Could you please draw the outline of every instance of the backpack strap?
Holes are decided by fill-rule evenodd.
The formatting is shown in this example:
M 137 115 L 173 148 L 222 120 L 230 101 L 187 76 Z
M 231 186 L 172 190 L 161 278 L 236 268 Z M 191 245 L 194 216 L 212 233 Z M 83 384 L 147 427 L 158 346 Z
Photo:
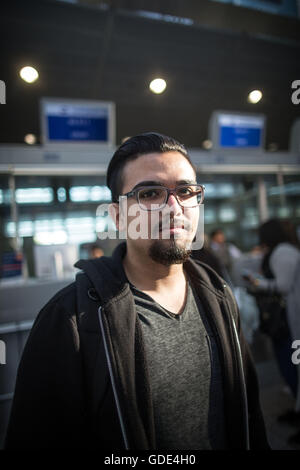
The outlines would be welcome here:
M 77 315 L 80 315 L 80 313 L 90 311 L 91 305 L 95 306 L 95 302 L 100 303 L 100 298 L 98 293 L 89 277 L 83 272 L 76 273 L 76 286 L 77 308 Z M 80 323 L 80 316 L 78 320 Z
M 122 283 L 119 279 L 115 277 L 109 265 L 112 262 L 110 258 L 104 256 L 98 259 L 84 260 L 79 260 L 74 266 L 82 270 L 87 277 L 90 281 L 91 285 L 88 287 L 92 287 L 97 292 L 99 299 L 101 299 L 103 304 L 115 296 L 119 293 L 122 287 Z
M 83 271 L 76 274 L 76 289 L 77 305 L 76 314 L 78 329 L 80 340 L 80 346 L 83 364 L 86 401 L 91 424 L 93 428 L 98 426 L 97 419 L 99 406 L 103 403 L 109 382 L 109 377 L 108 370 L 98 317 L 98 310 L 101 304 L 99 296 L 90 279 Z

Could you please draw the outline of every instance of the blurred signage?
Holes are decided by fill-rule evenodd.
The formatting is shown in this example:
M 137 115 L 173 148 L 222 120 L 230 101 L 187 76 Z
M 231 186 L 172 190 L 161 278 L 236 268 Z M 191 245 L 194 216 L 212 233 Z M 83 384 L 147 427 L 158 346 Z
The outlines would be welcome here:
M 21 253 L 17 253 L 12 251 L 8 252 L 3 252 L 2 257 L 0 269 L 0 277 L 5 278 L 15 277 L 18 276 L 22 276 L 22 264 L 23 258 Z
M 42 137 L 45 144 L 53 143 L 57 144 L 61 143 L 66 144 L 78 143 L 91 144 L 98 144 L 115 145 L 115 108 L 114 103 L 109 102 L 82 100 L 74 100 L 45 98 L 41 100 L 41 107 Z
M 261 150 L 264 144 L 265 126 L 265 116 L 261 115 L 256 115 L 237 113 L 220 112 L 214 112 L 210 124 L 210 137 L 212 141 L 214 149 L 234 149 Z
M 262 134 L 264 126 L 264 122 L 263 118 L 246 116 L 228 115 L 219 115 L 220 137 L 219 142 L 221 147 L 260 147 L 262 142 Z

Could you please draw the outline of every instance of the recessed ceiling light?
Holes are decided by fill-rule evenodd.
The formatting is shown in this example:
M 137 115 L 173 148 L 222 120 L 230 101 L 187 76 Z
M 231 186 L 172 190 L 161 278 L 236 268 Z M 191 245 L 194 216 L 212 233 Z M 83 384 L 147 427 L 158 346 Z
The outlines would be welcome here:
M 28 145 L 32 145 L 36 143 L 36 136 L 33 134 L 29 134 L 25 135 L 24 139 L 25 143 L 30 144 Z
M 152 80 L 149 86 L 150 89 L 153 93 L 158 94 L 163 93 L 166 88 L 167 84 L 165 80 L 160 78 L 155 78 L 157 79 Z
M 208 149 L 207 150 L 212 148 L 212 141 L 208 139 L 207 139 L 202 142 L 202 146 L 204 149 Z
M 22 79 L 28 83 L 32 83 L 38 79 L 39 75 L 36 69 L 30 66 L 24 66 L 20 71 L 20 75 Z
M 263 95 L 261 91 L 259 90 L 254 90 L 250 92 L 248 96 L 248 102 L 254 104 L 258 103 L 262 98 Z

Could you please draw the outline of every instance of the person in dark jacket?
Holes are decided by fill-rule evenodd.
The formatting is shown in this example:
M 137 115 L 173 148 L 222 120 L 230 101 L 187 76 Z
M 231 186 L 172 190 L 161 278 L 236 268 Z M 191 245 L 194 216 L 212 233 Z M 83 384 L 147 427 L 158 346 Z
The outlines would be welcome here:
M 224 278 L 224 270 L 222 265 L 218 258 L 209 247 L 209 239 L 205 234 L 204 239 L 203 246 L 201 249 L 193 250 L 191 255 L 193 259 L 199 260 L 200 261 L 208 265 L 209 266 L 220 276 Z
M 129 450 L 265 449 L 269 448 L 259 398 L 258 382 L 253 361 L 241 329 L 237 304 L 230 289 L 219 275 L 207 265 L 191 258 L 191 250 L 197 229 L 204 189 L 196 180 L 196 172 L 184 146 L 172 138 L 155 133 L 146 133 L 129 139 L 117 149 L 108 167 L 107 184 L 113 194 L 110 212 L 120 233 L 126 234 L 126 241 L 119 244 L 111 257 L 80 261 L 75 265 L 81 269 L 76 281 L 55 295 L 40 312 L 33 326 L 20 363 L 6 441 L 6 449 L 77 448 Z M 145 226 L 150 234 L 143 237 Z M 136 220 L 136 208 L 140 214 Z

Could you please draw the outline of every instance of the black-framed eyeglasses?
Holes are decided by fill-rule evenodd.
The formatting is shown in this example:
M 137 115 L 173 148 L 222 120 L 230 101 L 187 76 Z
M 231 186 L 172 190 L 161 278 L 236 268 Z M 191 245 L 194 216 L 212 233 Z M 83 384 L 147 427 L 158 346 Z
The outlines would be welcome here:
M 141 186 L 121 196 L 135 197 L 141 209 L 149 211 L 163 209 L 167 204 L 170 194 L 174 195 L 179 205 L 183 207 L 190 208 L 196 207 L 203 203 L 205 186 L 197 184 L 186 184 L 182 185 L 178 185 L 176 188 L 170 189 L 163 186 Z

